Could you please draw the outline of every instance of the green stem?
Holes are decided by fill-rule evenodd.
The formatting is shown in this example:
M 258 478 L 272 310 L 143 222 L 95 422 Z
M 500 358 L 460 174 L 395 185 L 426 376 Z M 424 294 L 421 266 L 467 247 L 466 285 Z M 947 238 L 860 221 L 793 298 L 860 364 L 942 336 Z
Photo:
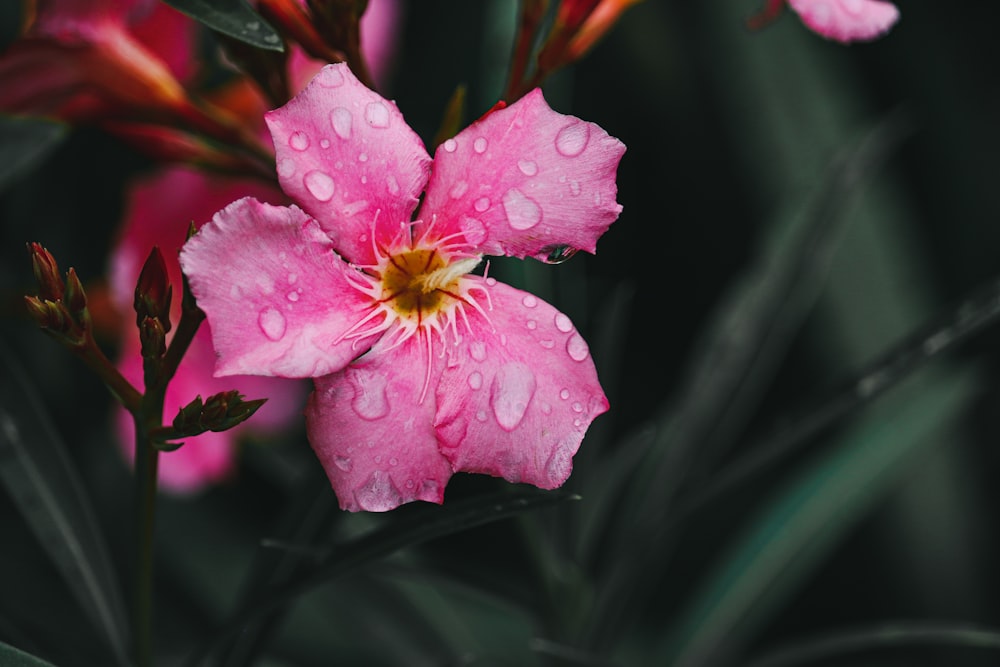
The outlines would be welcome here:
M 137 550 L 134 620 L 135 644 L 135 658 L 137 667 L 152 667 L 152 610 L 153 540 L 155 520 L 155 505 L 159 451 L 153 447 L 149 435 L 151 428 L 159 425 L 163 400 L 161 395 L 157 405 L 150 405 L 151 401 L 143 401 L 143 408 L 135 417 L 136 433 L 135 469 L 136 481 L 135 494 Z

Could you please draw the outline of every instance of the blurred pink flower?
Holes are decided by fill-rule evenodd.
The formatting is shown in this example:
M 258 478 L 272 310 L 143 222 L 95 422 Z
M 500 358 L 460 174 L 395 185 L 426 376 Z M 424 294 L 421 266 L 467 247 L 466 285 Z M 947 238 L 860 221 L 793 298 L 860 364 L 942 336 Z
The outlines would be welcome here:
M 361 85 L 345 65 L 326 66 L 300 95 L 266 117 L 275 142 L 280 186 L 301 208 L 272 206 L 247 196 L 222 209 L 183 249 L 180 262 L 212 327 L 219 376 L 246 374 L 316 379 L 306 415 L 310 440 L 344 509 L 386 511 L 413 499 L 442 503 L 445 484 L 456 471 L 485 473 L 550 489 L 561 485 L 571 472 L 572 459 L 591 421 L 608 407 L 586 344 L 567 316 L 532 295 L 470 272 L 489 254 L 546 259 L 580 249 L 594 253 L 597 240 L 619 215 L 615 172 L 625 147 L 596 125 L 551 110 L 537 89 L 507 108 L 494 111 L 439 147 L 433 162 L 394 104 Z M 426 185 L 425 199 L 414 221 L 412 216 Z
M 899 11 L 892 3 L 882 0 L 788 0 L 790 6 L 810 29 L 825 37 L 844 43 L 872 40 L 886 33 L 899 19 Z
M 284 197 L 275 188 L 207 175 L 188 168 L 175 167 L 133 186 L 127 204 L 120 236 L 112 254 L 110 277 L 111 299 L 121 313 L 130 313 L 136 281 L 147 256 L 154 245 L 161 249 L 174 290 L 171 319 L 176 324 L 180 316 L 181 272 L 177 257 L 186 235 L 186 226 L 191 220 L 202 221 L 233 198 L 250 194 L 268 201 L 282 202 Z M 203 323 L 166 392 L 165 417 L 169 422 L 181 407 L 200 395 L 204 398 L 221 391 L 237 389 L 250 399 L 269 398 L 268 402 L 247 422 L 232 430 L 220 433 L 210 432 L 186 440 L 186 446 L 160 456 L 159 481 L 164 489 L 175 492 L 192 492 L 228 477 L 235 466 L 234 442 L 240 435 L 249 431 L 264 435 L 287 426 L 301 414 L 305 399 L 305 386 L 294 381 L 258 377 L 214 378 L 212 372 L 215 362 L 208 325 Z M 134 317 L 123 317 L 118 370 L 135 386 L 142 388 L 142 363 Z M 131 417 L 124 408 L 116 407 L 116 425 L 122 450 L 131 458 L 134 445 L 134 428 Z

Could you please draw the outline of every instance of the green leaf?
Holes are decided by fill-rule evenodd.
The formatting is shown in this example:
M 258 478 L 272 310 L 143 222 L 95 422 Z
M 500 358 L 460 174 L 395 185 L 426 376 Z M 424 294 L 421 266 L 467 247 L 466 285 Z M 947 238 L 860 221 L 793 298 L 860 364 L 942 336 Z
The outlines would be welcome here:
M 29 171 L 44 159 L 67 135 L 67 125 L 42 118 L 18 117 L 0 114 L 0 189 L 7 187 L 18 177 Z
M 886 399 L 845 433 L 833 447 L 776 494 L 711 571 L 689 605 L 683 609 L 673 633 L 660 644 L 655 654 L 671 665 L 693 665 L 716 664 L 739 649 L 784 598 L 792 592 L 866 511 L 893 485 L 906 462 L 935 443 L 950 441 L 952 423 L 971 399 L 976 382 L 971 374 L 954 373 L 921 377 L 922 381 Z
M 31 655 L 0 641 L 0 663 L 6 667 L 56 667 L 50 663 Z
M 23 370 L 18 366 L 9 350 L 0 345 L 0 375 L 5 379 L 0 384 L 0 481 L 70 589 L 75 598 L 109 646 L 121 665 L 127 665 L 127 633 L 123 601 L 105 544 L 88 497 L 59 437 L 55 432 Z
M 313 566 L 287 583 L 269 592 L 262 602 L 239 611 L 229 623 L 205 646 L 195 653 L 189 665 L 213 664 L 211 659 L 215 651 L 225 643 L 228 638 L 256 619 L 324 583 L 371 564 L 403 548 L 415 546 L 432 539 L 452 534 L 567 500 L 578 500 L 580 497 L 559 490 L 550 492 L 524 491 L 486 495 L 440 506 L 407 506 L 398 510 L 386 525 L 347 543 L 312 551 L 318 555 Z
M 167 4 L 217 31 L 258 48 L 280 52 L 284 50 L 282 39 L 271 25 L 242 0 L 162 0 Z

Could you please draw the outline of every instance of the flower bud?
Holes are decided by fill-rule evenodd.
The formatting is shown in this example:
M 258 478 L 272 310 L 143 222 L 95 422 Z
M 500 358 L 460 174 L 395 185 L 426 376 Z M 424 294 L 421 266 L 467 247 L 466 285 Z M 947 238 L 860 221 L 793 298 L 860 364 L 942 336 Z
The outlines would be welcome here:
M 51 301 L 58 301 L 63 297 L 64 289 L 56 261 L 49 251 L 39 244 L 33 242 L 28 244 L 28 249 L 31 256 L 33 273 L 39 285 L 39 296 L 43 299 Z
M 163 327 L 160 321 L 152 317 L 145 317 L 139 326 L 141 351 L 143 359 L 158 359 L 164 355 L 166 351 L 166 335 Z
M 165 262 L 159 248 L 154 246 L 149 255 L 142 269 L 136 285 L 134 296 L 134 308 L 136 312 L 136 324 L 141 327 L 144 319 L 151 318 L 157 320 L 165 333 L 169 331 L 171 327 L 169 316 L 172 294 L 172 286 L 170 285 Z

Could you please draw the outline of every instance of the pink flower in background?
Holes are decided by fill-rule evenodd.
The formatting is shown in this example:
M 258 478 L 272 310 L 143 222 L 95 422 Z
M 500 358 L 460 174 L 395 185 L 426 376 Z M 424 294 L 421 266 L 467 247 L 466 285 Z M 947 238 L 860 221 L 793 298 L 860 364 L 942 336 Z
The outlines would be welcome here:
M 807 26 L 822 36 L 844 43 L 872 40 L 887 32 L 899 20 L 899 11 L 892 3 L 882 0 L 788 0 L 789 4 Z
M 625 146 L 595 125 L 551 110 L 537 89 L 507 108 L 495 111 L 437 148 L 434 164 L 394 104 L 361 85 L 345 65 L 326 66 L 301 94 L 266 118 L 274 139 L 281 188 L 300 206 L 270 206 L 247 196 L 219 212 L 183 249 L 180 262 L 212 327 L 218 375 L 251 374 L 316 379 L 306 414 L 310 440 L 345 510 L 385 511 L 415 499 L 441 503 L 449 476 L 458 471 L 485 473 L 553 489 L 568 479 L 574 455 L 591 421 L 608 407 L 586 344 L 567 317 L 531 294 L 471 273 L 485 254 L 546 258 L 579 249 L 594 253 L 597 240 L 620 213 L 614 176 Z M 426 186 L 424 201 L 414 220 L 414 211 Z
M 171 318 L 175 324 L 180 316 L 181 272 L 177 257 L 186 236 L 186 226 L 191 220 L 202 221 L 234 197 L 250 194 L 272 201 L 284 201 L 276 189 L 235 180 L 209 176 L 191 169 L 177 167 L 135 185 L 131 191 L 119 240 L 113 252 L 110 275 L 111 297 L 121 313 L 131 312 L 135 284 L 145 259 L 154 245 L 161 249 L 174 290 Z M 245 377 L 219 379 L 212 376 L 215 358 L 207 325 L 203 324 L 191 345 L 166 393 L 165 418 L 169 422 L 181 407 L 200 395 L 204 398 L 224 390 L 237 389 L 250 399 L 269 398 L 251 420 L 229 431 L 218 433 L 212 432 L 186 439 L 184 448 L 160 456 L 159 481 L 164 490 L 188 494 L 228 477 L 235 466 L 234 440 L 247 432 L 265 434 L 290 425 L 302 412 L 307 388 L 297 382 L 275 378 Z M 134 317 L 124 317 L 118 370 L 135 386 L 142 388 L 142 362 Z M 119 406 L 116 410 L 116 424 L 122 449 L 131 458 L 134 445 L 134 428 L 130 414 Z

